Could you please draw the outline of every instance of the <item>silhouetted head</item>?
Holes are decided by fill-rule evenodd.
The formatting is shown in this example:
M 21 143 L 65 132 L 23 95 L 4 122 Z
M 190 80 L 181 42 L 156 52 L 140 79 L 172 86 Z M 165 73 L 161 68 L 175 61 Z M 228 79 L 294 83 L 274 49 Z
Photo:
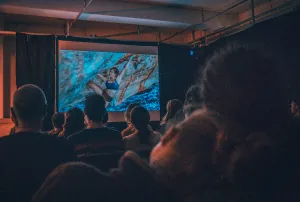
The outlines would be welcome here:
M 66 138 L 67 137 L 75 133 L 79 132 L 85 128 L 84 119 L 84 114 L 82 110 L 78 108 L 72 108 L 65 113 L 65 123 L 63 129 L 63 134 Z
M 63 128 L 64 122 L 65 117 L 63 116 L 65 116 L 64 113 L 58 112 L 56 112 L 52 117 L 52 123 L 54 128 L 61 129 Z
M 161 124 L 165 124 L 166 123 L 171 119 L 175 118 L 175 115 L 180 111 L 178 110 L 182 110 L 183 106 L 182 102 L 180 100 L 174 99 L 175 100 L 170 100 L 167 104 L 167 108 L 166 106 L 167 111 L 166 115 L 163 118 Z
M 13 106 L 11 109 L 13 121 L 14 119 L 18 124 L 22 123 L 26 124 L 36 122 L 40 122 L 40 124 L 45 116 L 46 116 L 47 112 L 47 102 L 46 97 L 44 93 L 40 88 L 36 86 L 31 84 L 28 84 L 21 87 L 14 93 L 13 100 Z
M 119 72 L 118 68 L 114 67 L 112 67 L 109 72 L 109 78 L 112 80 L 116 80 L 119 74 Z
M 103 173 L 95 167 L 79 162 L 74 162 L 61 165 L 51 172 L 37 192 L 33 196 L 32 202 L 67 202 L 65 201 L 74 202 L 98 202 L 102 201 L 113 202 L 117 201 L 119 193 L 116 185 L 112 178 Z
M 188 117 L 195 111 L 198 109 L 199 109 L 203 106 L 202 105 L 201 101 L 202 102 L 200 90 L 201 90 L 200 85 L 192 85 L 188 90 L 185 97 L 184 108 L 185 116 Z
M 282 77 L 279 73 L 275 63 L 271 58 L 265 56 L 258 51 L 246 47 L 238 46 L 231 46 L 227 48 L 215 53 L 207 63 L 203 71 L 201 83 L 201 96 L 204 102 L 205 109 L 217 121 L 219 130 L 217 140 L 217 154 L 220 169 L 226 170 L 230 156 L 235 149 L 246 140 L 249 135 L 253 133 L 261 133 L 275 138 L 281 136 L 280 132 L 284 127 L 289 117 L 289 113 L 287 109 L 288 101 L 284 93 L 285 84 L 282 81 Z
M 134 108 L 131 113 L 131 122 L 134 128 L 137 130 L 139 139 L 141 144 L 148 144 L 149 142 L 150 131 L 149 129 L 150 115 L 148 111 L 148 110 L 143 107 L 139 106 L 138 106 Z
M 288 112 L 286 108 L 288 105 L 287 100 L 284 94 L 284 89 L 285 85 L 282 81 L 282 77 L 279 73 L 275 63 L 272 59 L 265 56 L 259 51 L 240 46 L 236 47 L 232 46 L 215 53 L 213 57 L 208 61 L 203 71 L 203 76 L 201 86 L 201 94 L 206 108 L 240 124 L 244 127 L 251 128 L 251 130 L 262 131 L 271 126 L 281 123 L 284 119 L 288 117 Z
M 132 122 L 130 122 L 131 120 L 130 121 L 131 118 L 130 117 L 132 109 L 138 106 L 140 106 L 140 104 L 136 103 L 131 103 L 133 104 L 129 104 L 126 111 L 125 112 L 124 116 L 125 120 L 128 124 Z
M 137 130 L 141 130 L 148 129 L 148 125 L 150 121 L 150 115 L 148 111 L 148 110 L 141 106 L 138 106 L 134 108 L 133 109 L 131 112 L 131 122 L 133 125 Z
M 199 191 L 203 186 L 205 187 L 213 184 L 218 176 L 215 175 L 214 155 L 214 151 L 216 143 L 217 127 L 213 120 L 207 116 L 202 112 L 196 112 L 190 117 L 180 124 L 174 127 L 170 128 L 162 138 L 160 142 L 152 151 L 150 159 L 150 164 L 156 171 L 159 180 L 169 187 L 183 195 L 189 192 L 194 193 Z
M 190 87 L 187 92 L 185 98 L 185 103 L 183 104 L 188 105 L 197 104 L 201 102 L 200 87 L 199 85 L 194 85 Z
M 96 122 L 103 122 L 103 118 L 106 112 L 105 106 L 105 102 L 104 98 L 100 95 L 96 94 L 94 94 L 87 97 L 86 96 L 85 105 L 85 109 L 84 111 L 89 121 Z

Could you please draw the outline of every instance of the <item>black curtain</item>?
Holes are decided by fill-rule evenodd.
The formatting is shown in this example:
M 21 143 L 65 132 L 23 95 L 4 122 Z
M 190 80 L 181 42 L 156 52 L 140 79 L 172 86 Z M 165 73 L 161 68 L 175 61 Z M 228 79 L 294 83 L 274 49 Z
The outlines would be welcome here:
M 206 60 L 212 56 L 215 51 L 230 44 L 235 43 L 246 44 L 257 48 L 274 58 L 281 69 L 282 73 L 282 79 L 285 80 L 288 85 L 289 100 L 300 99 L 300 50 L 299 52 L 300 44 L 300 29 L 296 28 L 300 20 L 300 10 L 259 23 L 252 27 L 242 32 L 226 37 L 222 38 L 206 47 L 202 48 L 197 51 L 198 64 L 201 66 L 205 64 Z
M 51 117 L 54 113 L 55 97 L 55 36 L 38 36 L 22 34 L 17 33 L 16 38 L 16 77 L 17 87 L 27 84 L 33 84 L 38 86 L 44 91 L 47 98 L 48 104 L 48 110 L 47 116 L 44 121 L 44 130 L 47 130 L 51 128 Z
M 170 45 L 164 44 L 160 44 L 158 48 L 159 63 L 160 73 L 160 89 L 161 111 L 161 116 L 163 116 L 166 111 L 166 105 L 169 100 L 174 99 L 178 99 L 184 102 L 185 94 L 189 87 L 195 83 L 198 77 L 197 72 L 198 67 L 195 56 L 191 52 L 191 48 L 187 46 Z

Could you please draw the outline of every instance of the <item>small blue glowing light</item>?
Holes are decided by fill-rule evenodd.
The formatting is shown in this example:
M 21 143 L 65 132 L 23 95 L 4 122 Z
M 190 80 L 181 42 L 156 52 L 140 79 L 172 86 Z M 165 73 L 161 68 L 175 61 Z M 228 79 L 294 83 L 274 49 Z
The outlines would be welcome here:
M 192 49 L 190 52 L 191 57 L 192 56 L 194 55 L 194 51 Z

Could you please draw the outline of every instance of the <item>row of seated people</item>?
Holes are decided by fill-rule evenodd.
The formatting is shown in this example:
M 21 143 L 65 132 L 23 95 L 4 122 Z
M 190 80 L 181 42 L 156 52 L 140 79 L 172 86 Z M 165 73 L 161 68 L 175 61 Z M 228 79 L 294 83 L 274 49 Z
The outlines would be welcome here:
M 37 86 L 27 85 L 20 88 L 14 93 L 12 112 L 16 124 L 15 133 L 3 138 L 0 142 L 0 193 L 1 201 L 44 202 L 105 202 L 130 201 L 185 202 L 212 201 L 216 202 L 227 201 L 249 202 L 274 201 L 300 201 L 298 185 L 300 177 L 298 158 L 298 143 L 299 137 L 298 118 L 291 117 L 284 83 L 274 61 L 255 50 L 234 46 L 218 52 L 208 61 L 203 71 L 200 83 L 193 87 L 188 91 L 184 109 L 185 120 L 166 128 L 166 132 L 151 152 L 149 164 L 133 152 L 128 151 L 121 157 L 118 166 L 106 173 L 90 165 L 76 161 L 76 154 L 70 140 L 72 136 L 65 138 L 58 138 L 40 132 L 46 111 L 47 102 L 44 93 Z M 134 121 L 134 107 L 130 114 L 130 120 L 134 134 L 139 131 Z M 90 124 L 98 119 L 90 115 Z M 148 124 L 142 125 L 150 131 Z
M 128 127 L 122 131 L 122 133 L 115 129 L 107 126 L 108 116 L 105 109 L 105 102 L 102 96 L 94 94 L 87 97 L 85 101 L 85 109 L 83 113 L 80 108 L 73 108 L 67 111 L 66 114 L 58 112 L 52 116 L 52 121 L 54 129 L 47 133 L 50 135 L 68 139 L 74 146 L 78 155 L 101 153 L 119 151 L 126 149 L 137 150 L 151 150 L 160 140 L 161 134 L 158 132 L 153 130 L 149 124 L 150 122 L 150 114 L 145 108 L 136 103 L 129 105 L 127 110 L 125 113 L 125 119 L 128 125 Z M 166 117 L 160 126 L 165 128 Z M 171 119 L 169 115 L 171 110 L 169 110 L 165 117 L 167 116 Z
M 120 132 L 113 128 L 107 127 L 108 115 L 105 109 L 105 102 L 102 96 L 96 94 L 87 97 L 85 101 L 85 109 L 83 113 L 80 108 L 71 108 L 66 114 L 59 112 L 55 113 L 52 117 L 52 123 L 54 128 L 48 133 L 51 135 L 66 138 L 72 142 L 75 146 L 76 151 L 78 155 L 82 155 L 100 153 L 104 153 L 117 151 L 121 151 L 125 149 L 129 149 L 137 151 L 150 150 L 160 141 L 161 134 L 164 134 L 166 130 L 177 122 L 183 121 L 183 105 L 181 101 L 175 99 L 168 102 L 167 107 L 167 112 L 162 120 L 159 128 L 159 132 L 153 130 L 153 128 L 149 125 L 150 119 L 150 115 L 148 111 L 137 103 L 130 104 L 127 109 L 124 116 L 128 125 L 129 126 L 120 133 Z M 88 123 L 85 123 L 85 116 Z

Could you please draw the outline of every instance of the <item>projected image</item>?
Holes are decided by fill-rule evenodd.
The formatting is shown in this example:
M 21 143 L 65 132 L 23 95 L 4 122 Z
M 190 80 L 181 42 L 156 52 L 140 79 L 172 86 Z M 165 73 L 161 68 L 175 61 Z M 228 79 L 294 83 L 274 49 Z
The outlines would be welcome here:
M 59 67 L 59 80 L 58 105 L 59 111 L 66 111 L 70 108 L 77 107 L 84 109 L 84 100 L 87 95 L 95 93 L 102 95 L 106 99 L 107 110 L 111 112 L 126 111 L 128 104 L 137 102 L 141 104 L 150 111 L 160 111 L 159 96 L 159 82 L 158 59 L 157 55 L 122 53 L 102 52 L 88 51 L 60 50 Z

